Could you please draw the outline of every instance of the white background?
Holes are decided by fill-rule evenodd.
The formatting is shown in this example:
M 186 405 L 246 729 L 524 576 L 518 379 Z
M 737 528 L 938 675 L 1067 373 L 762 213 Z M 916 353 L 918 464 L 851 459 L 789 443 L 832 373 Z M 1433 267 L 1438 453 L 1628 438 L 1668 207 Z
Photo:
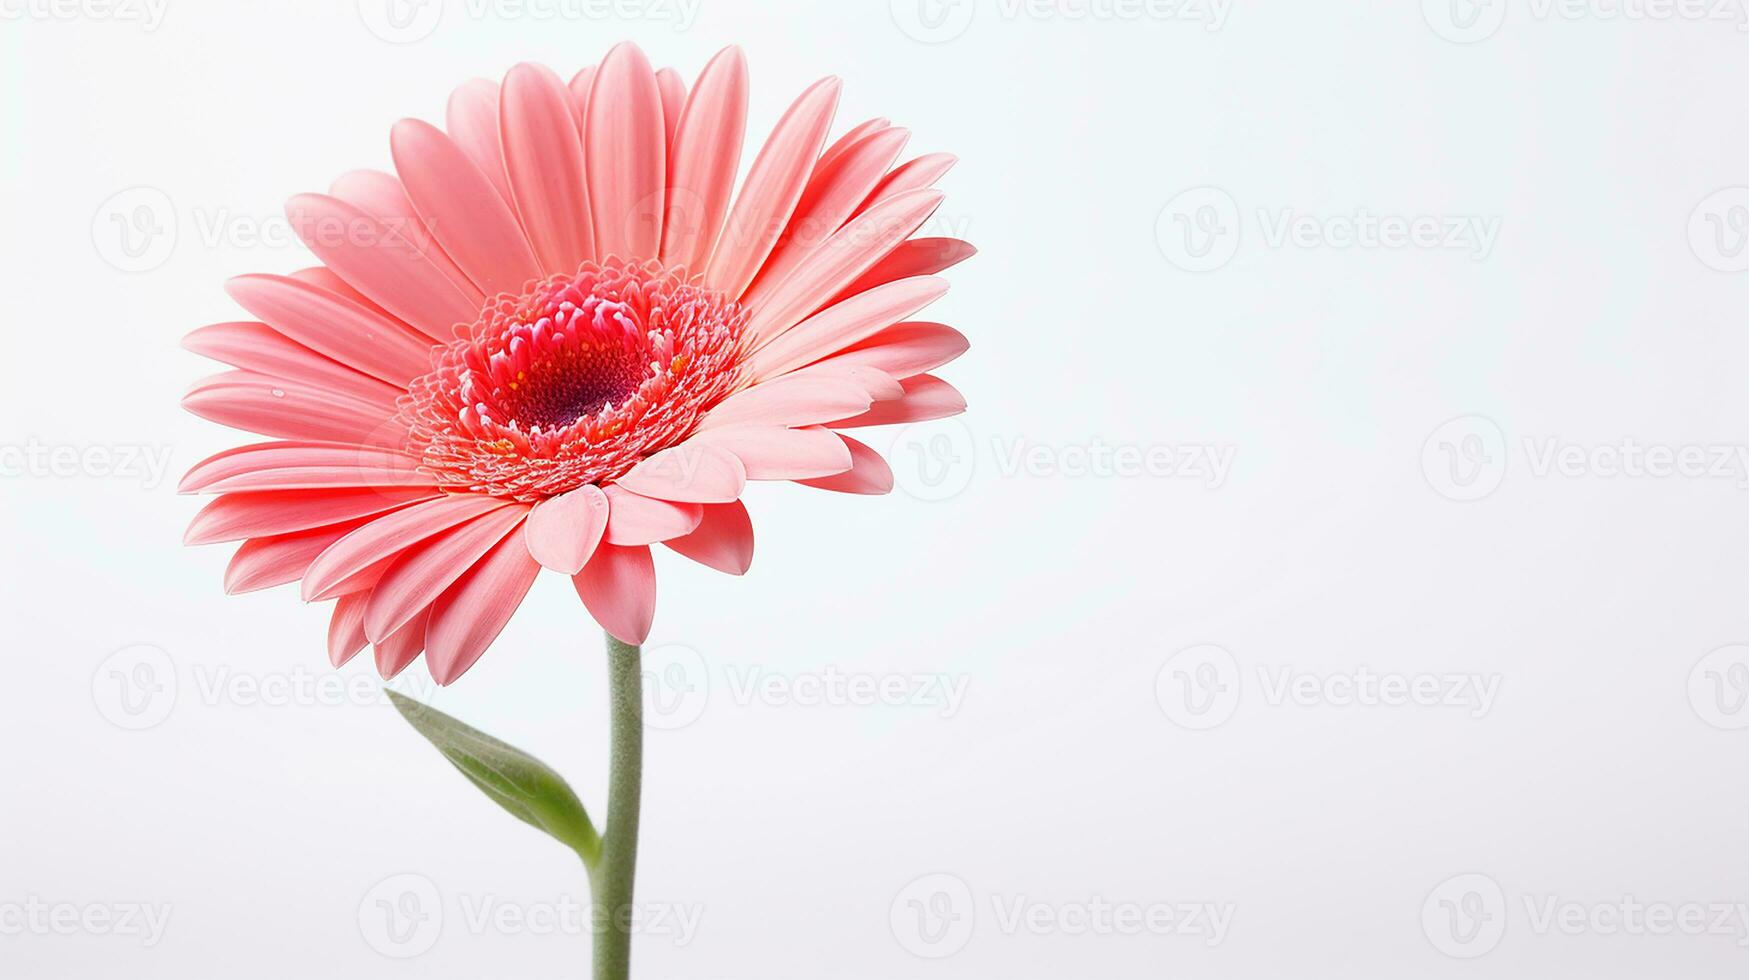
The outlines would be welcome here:
M 1456 2 L 1071 3 L 638 1 L 610 7 L 446 0 L 394 31 L 375 1 L 124 4 L 0 0 L 6 350 L 0 361 L 0 588 L 9 633 L 0 702 L 0 970 L 8 978 L 582 977 L 589 939 L 478 914 L 539 915 L 586 895 L 574 858 L 483 800 L 382 703 L 363 657 L 326 688 L 325 614 L 284 589 L 227 599 L 219 585 L 228 550 L 179 545 L 196 501 L 174 493 L 187 465 L 244 437 L 181 413 L 180 392 L 213 366 L 177 349 L 189 328 L 240 316 L 219 288 L 228 275 L 308 265 L 280 220 L 279 202 L 357 166 L 388 166 L 387 127 L 404 114 L 437 120 L 454 84 L 537 59 L 568 75 L 626 37 L 691 78 L 719 46 L 743 44 L 754 72 L 750 138 L 761 138 L 794 93 L 825 73 L 846 79 L 838 129 L 879 114 L 913 129 L 911 151 L 959 154 L 932 230 L 979 246 L 931 315 L 960 326 L 974 348 L 944 372 L 970 400 L 965 418 L 887 435 L 902 491 L 873 500 L 762 485 L 749 495 L 760 542 L 752 574 L 733 580 L 666 555 L 650 656 L 673 708 L 650 735 L 639 900 L 661 917 L 636 941 L 639 976 L 691 980 L 862 978 L 1742 977 L 1749 963 L 1747 650 L 1749 580 L 1748 274 L 1749 135 L 1742 8 Z M 546 759 L 602 809 L 606 704 L 600 637 L 564 581 L 551 576 L 463 683 L 438 693 L 412 673 L 398 685 Z M 741 685 L 755 671 L 797 688 L 847 674 L 914 692 L 901 704 L 795 703 Z M 1224 479 L 1096 464 L 1184 449 L 1232 456 Z M 1356 219 L 1430 219 L 1440 241 L 1342 243 Z M 1406 704 L 1348 695 L 1361 672 L 1437 692 Z M 1124 917 L 1188 906 L 1223 915 L 1116 932 Z M 160 936 L 101 921 L 143 903 L 169 912 Z M 1442 247 L 1448 225 L 1496 235 Z M 965 693 L 952 707 L 932 698 L 942 678 Z

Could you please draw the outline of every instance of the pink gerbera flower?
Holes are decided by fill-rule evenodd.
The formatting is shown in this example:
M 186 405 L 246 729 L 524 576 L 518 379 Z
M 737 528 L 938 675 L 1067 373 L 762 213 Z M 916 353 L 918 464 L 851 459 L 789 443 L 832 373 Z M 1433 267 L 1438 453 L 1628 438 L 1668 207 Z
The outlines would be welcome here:
M 953 238 L 913 238 L 943 197 L 930 187 L 953 160 L 935 153 L 895 166 L 908 134 L 882 120 L 867 121 L 826 145 L 840 84 L 828 78 L 807 89 L 784 114 L 733 196 L 745 122 L 747 79 L 742 53 L 731 47 L 711 60 L 690 92 L 672 69 L 655 72 L 637 47 L 623 44 L 566 84 L 544 66 L 517 65 L 500 84 L 475 79 L 452 93 L 445 130 L 407 119 L 390 132 L 396 175 L 358 171 L 287 205 L 296 232 L 324 264 L 288 275 L 240 275 L 227 290 L 257 320 L 204 326 L 187 337 L 188 348 L 236 368 L 197 384 L 183 404 L 198 416 L 277 439 L 225 451 L 194 466 L 181 489 L 218 494 L 192 521 L 189 543 L 243 541 L 225 576 L 234 593 L 301 580 L 306 600 L 334 600 L 328 651 L 336 667 L 372 644 L 380 672 L 392 677 L 423 653 L 433 678 L 448 685 L 475 663 L 508 621 L 543 566 L 571 577 L 584 606 L 613 637 L 638 645 L 650 630 L 656 596 L 652 544 L 735 575 L 749 568 L 753 533 L 740 497 L 748 480 L 789 480 L 840 493 L 886 493 L 893 477 L 879 455 L 841 430 L 950 416 L 965 407 L 957 391 L 928 372 L 967 349 L 953 328 L 908 319 L 947 290 L 936 274 L 973 252 Z

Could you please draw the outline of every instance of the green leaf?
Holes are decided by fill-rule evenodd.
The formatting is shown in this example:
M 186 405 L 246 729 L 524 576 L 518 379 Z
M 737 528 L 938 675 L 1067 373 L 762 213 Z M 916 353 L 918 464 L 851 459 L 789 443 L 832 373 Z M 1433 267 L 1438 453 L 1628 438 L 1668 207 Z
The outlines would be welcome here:
M 483 793 L 513 815 L 569 846 L 592 868 L 599 854 L 601 841 L 578 797 L 561 775 L 532 756 L 424 704 L 393 691 L 386 692 L 401 715 Z

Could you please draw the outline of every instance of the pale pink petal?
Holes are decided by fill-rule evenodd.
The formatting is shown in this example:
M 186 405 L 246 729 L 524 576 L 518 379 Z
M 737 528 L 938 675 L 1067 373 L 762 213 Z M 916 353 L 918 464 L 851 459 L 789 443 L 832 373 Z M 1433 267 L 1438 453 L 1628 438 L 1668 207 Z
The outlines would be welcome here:
M 302 594 L 306 601 L 324 599 L 340 593 L 342 585 L 349 583 L 367 569 L 394 559 L 410 548 L 475 518 L 513 505 L 506 501 L 478 494 L 445 494 L 377 518 L 339 540 L 312 562 L 304 577 Z
M 886 128 L 866 136 L 830 160 L 823 156 L 807 186 L 786 231 L 741 302 L 752 306 L 765 302 L 785 281 L 792 272 L 843 226 L 896 159 L 909 135 L 905 129 Z
M 432 491 L 418 488 L 358 488 L 353 489 L 291 491 L 260 491 L 224 494 L 209 502 L 196 515 L 185 533 L 184 544 L 197 545 L 276 535 L 333 525 L 384 512 L 433 496 Z
M 575 74 L 567 86 L 571 104 L 574 110 L 579 134 L 586 131 L 586 114 L 589 95 L 597 68 L 592 65 L 583 68 Z
M 339 597 L 332 614 L 328 634 L 328 650 L 331 664 L 337 669 L 348 662 L 369 643 L 363 629 L 363 611 L 367 595 L 360 593 Z
M 374 650 L 375 662 L 380 675 L 386 680 L 394 678 L 417 658 L 424 648 L 430 610 L 423 609 L 394 634 L 377 643 Z
M 842 154 L 868 136 L 889 128 L 892 121 L 884 116 L 867 120 L 852 127 L 829 145 L 821 153 L 816 165 L 816 171 L 834 164 Z
M 739 297 L 764 262 L 793 213 L 829 129 L 841 88 L 841 81 L 833 76 L 811 86 L 786 112 L 753 163 L 709 263 L 706 284 L 731 297 Z
M 440 686 L 452 683 L 474 665 L 497 637 L 529 591 L 541 568 L 514 534 L 503 539 L 432 605 L 425 637 L 427 667 Z
M 520 220 L 546 273 L 571 272 L 595 255 L 584 173 L 584 155 L 576 116 L 565 84 L 546 67 L 524 63 L 510 69 L 500 94 L 500 128 L 508 181 Z
M 916 277 L 876 287 L 829 307 L 779 334 L 757 351 L 747 365 L 754 379 L 765 380 L 791 371 L 844 349 L 916 313 L 945 294 L 948 288 L 948 281 L 933 277 Z
M 288 441 L 253 444 L 228 450 L 196 463 L 183 478 L 177 490 L 181 493 L 279 489 L 283 490 L 383 486 L 432 486 L 431 478 L 417 469 L 418 460 L 395 451 L 360 446 Z
M 471 322 L 478 313 L 480 302 L 461 288 L 420 249 L 379 219 L 357 207 L 333 197 L 307 194 L 294 197 L 287 205 L 288 216 L 302 241 L 330 268 L 373 301 L 433 339 L 448 342 L 456 324 Z
M 455 262 L 486 295 L 519 291 L 526 282 L 540 276 L 539 264 L 510 206 L 495 192 L 488 178 L 451 139 L 433 126 L 418 120 L 404 119 L 391 129 L 391 146 L 396 168 L 420 217 Z
M 275 438 L 343 442 L 374 442 L 381 436 L 395 409 L 380 402 L 366 402 L 307 384 L 246 371 L 231 371 L 202 380 L 180 402 L 186 410 L 211 421 Z
M 251 274 L 231 278 L 224 288 L 239 305 L 286 336 L 337 361 L 398 386 L 427 371 L 430 363 L 431 338 L 351 298 L 296 278 L 262 274 Z
M 503 201 L 509 204 L 512 199 L 505 172 L 498 119 L 499 87 L 497 83 L 486 79 L 472 79 L 454 90 L 447 104 L 445 124 L 448 134 L 494 186 Z
M 821 374 L 807 377 L 784 376 L 762 383 L 729 396 L 701 421 L 700 430 L 737 425 L 798 426 L 816 424 L 850 416 L 864 411 L 873 403 L 865 388 L 847 377 Z
M 584 136 L 589 198 L 593 220 L 596 254 L 639 261 L 655 256 L 659 248 L 666 177 L 666 147 L 661 93 L 652 67 L 641 50 L 630 42 L 616 45 L 599 65 L 590 89 Z
M 446 251 L 418 213 L 401 180 L 392 173 L 366 169 L 344 173 L 331 184 L 329 195 L 350 204 L 379 219 L 385 227 L 411 244 L 448 278 L 465 295 L 477 306 L 486 296 Z
M 572 579 L 581 601 L 603 629 L 624 643 L 641 645 L 647 637 L 653 621 L 656 593 L 656 581 L 652 557 L 648 546 L 623 547 L 604 543 L 598 549 L 587 566 Z
M 818 479 L 796 481 L 810 487 L 837 492 L 878 495 L 890 492 L 894 485 L 894 477 L 889 465 L 880 454 L 866 445 L 842 433 L 838 433 L 850 452 L 853 462 L 852 467 L 846 472 Z
M 609 505 L 607 496 L 595 485 L 585 485 L 575 490 L 537 503 L 528 517 L 525 530 L 529 554 L 543 566 L 566 575 L 575 575 L 584 567 L 602 537 L 608 521 Z
M 697 272 L 707 263 L 726 217 L 742 148 L 749 85 L 744 58 L 738 48 L 730 47 L 717 54 L 706 66 L 682 110 L 670 152 L 671 176 L 665 211 L 661 262 Z
M 297 382 L 379 406 L 387 414 L 393 414 L 396 400 L 405 390 L 358 371 L 308 348 L 262 323 L 238 321 L 209 325 L 192 331 L 182 339 L 184 348 L 194 353 L 261 375 Z
M 867 412 L 830 423 L 833 428 L 845 428 L 925 421 L 947 417 L 963 412 L 967 406 L 963 396 L 948 383 L 932 375 L 920 374 L 903 381 L 905 393 L 902 398 L 875 403 Z
M 429 605 L 489 551 L 520 527 L 528 511 L 527 505 L 513 505 L 496 510 L 432 537 L 405 552 L 391 564 L 372 590 L 365 617 L 366 633 L 375 641 L 390 635 L 421 609 Z
M 969 341 L 958 331 L 943 324 L 925 321 L 911 321 L 893 325 L 829 358 L 820 361 L 818 365 L 849 367 L 866 366 L 879 369 L 901 380 L 939 367 L 962 355 L 969 347 Z
M 954 155 L 945 153 L 927 154 L 906 162 L 893 170 L 886 176 L 857 210 L 858 214 L 899 195 L 915 190 L 930 187 L 956 163 L 957 159 Z
M 707 566 L 734 575 L 744 574 L 750 568 L 754 543 L 751 521 L 743 503 L 736 501 L 731 503 L 706 505 L 701 523 L 691 534 L 664 542 L 669 548 L 682 555 Z
M 703 505 L 668 501 L 645 497 L 615 484 L 604 488 L 610 507 L 604 540 L 614 545 L 638 545 L 651 544 L 690 533 L 702 519 Z
M 915 238 L 905 241 L 839 293 L 831 302 L 838 302 L 882 284 L 911 277 L 933 275 L 949 268 L 976 254 L 976 248 L 958 239 L 937 237 L 933 238 Z
M 814 311 L 864 273 L 923 224 L 944 198 L 939 191 L 925 189 L 898 196 L 861 214 L 812 251 L 752 315 L 747 328 L 756 343 L 779 334 Z
M 406 331 L 414 335 L 423 345 L 429 345 L 430 339 L 410 326 L 402 322 L 326 267 L 320 265 L 297 270 L 291 273 L 290 278 L 340 296 L 379 315 L 384 318 L 401 325 Z
M 687 96 L 685 82 L 674 68 L 664 68 L 657 72 L 655 76 L 660 93 L 663 113 L 665 144 L 672 147 L 680 116 Z
M 745 484 L 746 476 L 744 465 L 732 453 L 700 443 L 687 442 L 661 451 L 643 460 L 616 482 L 635 493 L 663 500 L 694 503 L 718 503 L 737 499 Z
M 232 558 L 225 573 L 224 587 L 227 594 L 246 593 L 298 581 L 313 560 L 335 541 L 358 526 L 357 521 L 299 532 L 249 539 L 242 544 Z
M 734 426 L 708 430 L 695 437 L 695 441 L 727 450 L 741 459 L 749 480 L 795 480 L 828 476 L 846 471 L 852 466 L 852 459 L 842 440 L 827 429 L 815 427 L 795 429 L 777 427 Z

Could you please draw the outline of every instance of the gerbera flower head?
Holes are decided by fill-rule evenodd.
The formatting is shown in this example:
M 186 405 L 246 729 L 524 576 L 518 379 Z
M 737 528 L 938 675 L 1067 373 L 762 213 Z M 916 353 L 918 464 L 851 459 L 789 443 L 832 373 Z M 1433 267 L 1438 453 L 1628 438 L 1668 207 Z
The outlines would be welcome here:
M 897 163 L 908 134 L 877 118 L 827 142 L 840 84 L 828 78 L 805 90 L 775 126 L 736 192 L 748 93 L 745 63 L 737 48 L 718 53 L 690 89 L 673 70 L 654 71 L 636 46 L 621 45 L 567 84 L 544 66 L 518 65 L 500 83 L 472 80 L 451 94 L 444 129 L 406 119 L 390 132 L 396 173 L 354 172 L 287 205 L 294 229 L 323 264 L 288 275 L 240 275 L 227 290 L 255 320 L 214 324 L 191 333 L 187 347 L 235 368 L 197 384 L 183 403 L 198 416 L 270 437 L 197 463 L 181 489 L 218 495 L 192 521 L 188 542 L 242 541 L 225 576 L 228 592 L 299 582 L 306 600 L 334 602 L 328 650 L 336 667 L 372 645 L 380 672 L 392 677 L 423 654 L 434 679 L 447 685 L 477 662 L 545 567 L 570 576 L 585 608 L 617 639 L 641 644 L 655 613 L 654 544 L 735 575 L 750 566 L 752 529 L 740 497 L 749 480 L 788 480 L 839 493 L 886 493 L 894 482 L 885 461 L 844 429 L 945 417 L 965 407 L 952 387 L 928 373 L 966 350 L 966 340 L 949 326 L 909 319 L 947 290 L 937 274 L 973 252 L 957 239 L 915 237 L 942 199 L 931 187 L 953 160 L 936 153 Z

